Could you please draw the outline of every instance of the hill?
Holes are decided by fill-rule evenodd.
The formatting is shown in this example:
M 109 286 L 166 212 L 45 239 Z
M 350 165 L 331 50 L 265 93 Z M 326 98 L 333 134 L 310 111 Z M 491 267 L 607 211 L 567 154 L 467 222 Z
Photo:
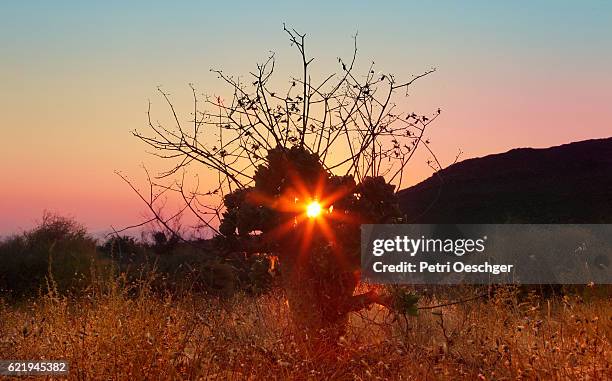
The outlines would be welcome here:
M 442 170 L 423 182 L 399 192 L 400 204 L 410 223 L 612 223 L 612 137 L 601 139 L 582 141 L 544 149 L 521 148 L 502 153 L 462 161 Z

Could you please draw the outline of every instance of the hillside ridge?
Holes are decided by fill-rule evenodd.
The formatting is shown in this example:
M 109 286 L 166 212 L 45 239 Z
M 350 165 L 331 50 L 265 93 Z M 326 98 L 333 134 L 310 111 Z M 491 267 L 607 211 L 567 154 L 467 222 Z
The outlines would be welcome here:
M 477 158 L 470 158 L 447 167 L 420 183 L 398 192 L 401 208 L 409 223 L 597 223 L 612 222 L 612 137 L 568 143 L 548 148 L 515 148 L 503 153 L 496 153 Z

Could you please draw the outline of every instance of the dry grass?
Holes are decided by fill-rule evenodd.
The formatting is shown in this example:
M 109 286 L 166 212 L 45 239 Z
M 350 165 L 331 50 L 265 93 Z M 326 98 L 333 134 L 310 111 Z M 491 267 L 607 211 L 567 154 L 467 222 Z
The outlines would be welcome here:
M 93 291 L 77 300 L 57 297 L 53 293 L 19 306 L 0 305 L 0 359 L 68 359 L 71 365 L 70 379 L 204 379 L 450 379 L 608 379 L 612 375 L 610 337 L 612 330 L 611 301 L 606 298 L 585 303 L 574 297 L 551 302 L 532 297 L 519 303 L 514 292 L 498 293 L 494 300 L 473 302 L 421 313 L 419 317 L 395 320 L 385 309 L 375 307 L 351 318 L 349 334 L 341 339 L 339 347 L 315 353 L 293 339 L 286 302 L 280 292 L 258 297 L 238 296 L 229 301 L 202 298 L 188 293 L 179 297 L 160 297 L 149 292 L 146 284 L 138 286 L 137 293 L 115 280 L 104 292 Z

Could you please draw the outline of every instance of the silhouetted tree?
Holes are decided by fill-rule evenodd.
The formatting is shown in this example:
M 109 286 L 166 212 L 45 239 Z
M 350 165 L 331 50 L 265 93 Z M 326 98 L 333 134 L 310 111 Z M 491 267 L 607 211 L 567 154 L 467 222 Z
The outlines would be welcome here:
M 181 122 L 168 93 L 158 89 L 169 109 L 175 125 L 165 126 L 152 120 L 150 103 L 148 114 L 149 135 L 137 131 L 133 134 L 154 149 L 155 154 L 173 163 L 171 167 L 149 182 L 150 194 L 137 193 L 149 207 L 155 219 L 171 232 L 171 221 L 181 213 L 191 212 L 204 227 L 212 230 L 232 247 L 277 258 L 294 320 L 308 336 L 334 341 L 342 334 L 349 313 L 376 303 L 392 306 L 395 302 L 380 296 L 374 290 L 360 295 L 354 295 L 359 278 L 360 223 L 393 223 L 402 221 L 395 192 L 401 186 L 405 167 L 420 146 L 425 147 L 437 161 L 424 136 L 426 129 L 440 115 L 440 109 L 428 116 L 402 111 L 395 101 L 406 97 L 412 83 L 436 70 L 431 69 L 402 83 L 394 75 L 377 72 L 372 62 L 363 74 L 357 74 L 355 65 L 357 53 L 356 37 L 352 56 L 348 61 L 338 58 L 340 70 L 316 82 L 311 76 L 312 59 L 306 54 L 305 35 L 284 27 L 291 43 L 299 53 L 301 64 L 301 77 L 289 78 L 285 90 L 273 89 L 271 83 L 276 61 L 273 54 L 246 78 L 229 76 L 220 70 L 212 70 L 233 92 L 229 100 L 218 96 L 199 96 L 193 86 L 193 111 L 189 122 Z M 194 165 L 211 170 L 217 181 L 216 186 L 205 191 L 186 189 L 185 169 Z M 163 217 L 157 208 L 161 194 L 176 192 L 185 203 L 174 216 Z M 309 218 L 306 213 L 307 204 L 317 201 L 324 212 L 318 217 Z M 402 308 L 411 309 L 416 300 L 404 297 Z M 179 180 L 168 185 L 158 182 L 181 175 Z

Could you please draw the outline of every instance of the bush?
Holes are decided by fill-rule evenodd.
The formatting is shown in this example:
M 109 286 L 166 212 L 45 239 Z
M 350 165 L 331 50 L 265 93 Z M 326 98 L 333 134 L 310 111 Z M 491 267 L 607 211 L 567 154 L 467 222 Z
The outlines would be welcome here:
M 59 292 L 79 292 L 91 285 L 96 275 L 106 272 L 111 268 L 110 261 L 105 261 L 96 254 L 96 241 L 88 235 L 84 227 L 71 219 L 51 214 L 45 213 L 41 223 L 31 231 L 26 232 L 21 235 L 11 237 L 0 242 L 0 289 L 8 291 L 9 295 L 15 297 L 31 296 L 40 290 L 50 287 Z
M 97 248 L 99 253 L 115 263 L 119 272 L 125 275 L 128 283 L 136 283 L 146 274 L 156 274 L 150 286 L 157 291 L 168 292 L 177 292 L 187 290 L 228 297 L 237 292 L 246 292 L 252 294 L 258 294 L 268 291 L 273 283 L 272 261 L 265 256 L 253 254 L 249 255 L 243 250 L 241 244 L 237 242 L 235 246 L 224 246 L 224 241 L 214 240 L 180 241 L 174 236 L 167 237 L 163 232 L 153 232 L 148 236 L 152 237 L 152 241 L 137 240 L 128 236 L 112 236 Z
M 137 283 L 146 274 L 155 274 L 151 287 L 160 292 L 187 290 L 230 296 L 239 291 L 244 291 L 256 294 L 268 291 L 272 283 L 272 277 L 269 271 L 271 264 L 268 259 L 258 256 L 246 256 L 245 253 L 218 249 L 213 241 L 178 242 L 175 238 L 161 239 L 163 233 L 155 234 L 153 243 L 143 242 L 128 236 L 114 236 L 97 247 L 95 239 L 89 235 L 84 227 L 71 219 L 46 213 L 38 226 L 20 235 L 16 235 L 0 241 L 0 293 L 16 299 L 33 296 L 42 291 L 52 290 L 64 294 L 68 293 L 79 294 L 96 284 L 105 287 L 105 282 L 94 282 L 115 272 L 121 272 L 129 283 Z

